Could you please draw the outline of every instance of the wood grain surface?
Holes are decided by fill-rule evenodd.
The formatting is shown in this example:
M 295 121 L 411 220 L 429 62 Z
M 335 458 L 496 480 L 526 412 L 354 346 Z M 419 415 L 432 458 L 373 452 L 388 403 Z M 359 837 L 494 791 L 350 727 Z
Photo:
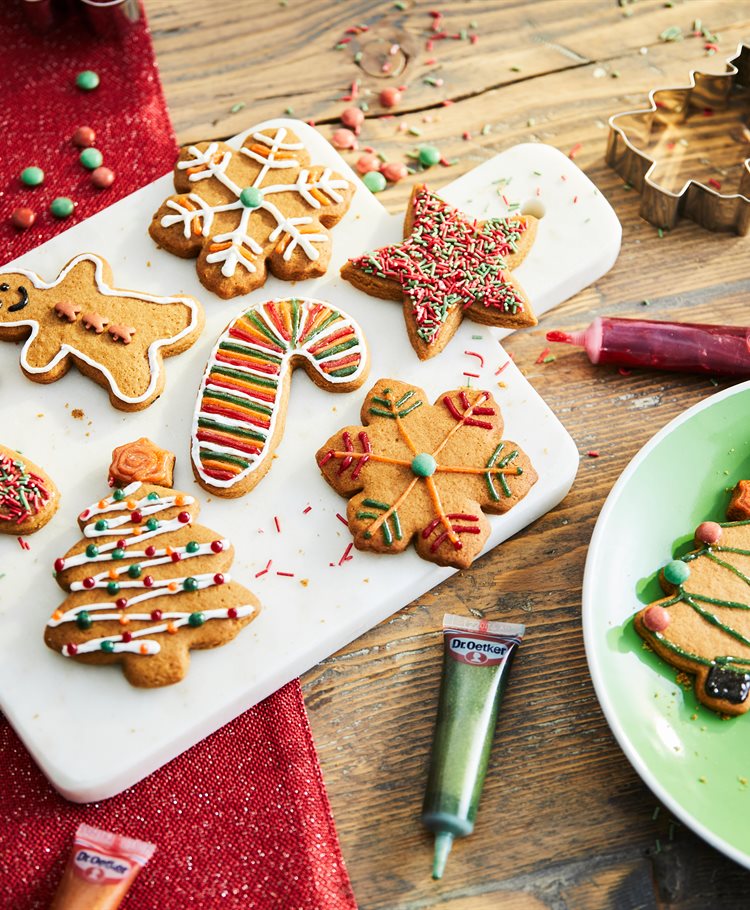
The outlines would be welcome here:
M 146 0 L 169 107 L 181 141 L 229 136 L 260 120 L 291 111 L 332 134 L 354 79 L 369 109 L 360 140 L 392 160 L 405 160 L 419 142 L 437 145 L 452 166 L 431 168 L 428 181 L 436 189 L 500 151 L 522 141 L 543 141 L 569 153 L 612 203 L 623 225 L 622 252 L 610 274 L 545 316 L 536 328 L 515 333 L 504 345 L 573 436 L 582 455 L 578 479 L 565 501 L 522 533 L 308 673 L 304 681 L 307 704 L 349 872 L 362 910 L 543 910 L 750 907 L 750 873 L 723 857 L 670 817 L 639 779 L 611 735 L 589 679 L 581 631 L 581 585 L 587 546 L 603 501 L 630 458 L 667 421 L 717 390 L 717 383 L 696 376 L 596 369 L 574 348 L 557 348 L 554 362 L 536 364 L 548 329 L 583 327 L 597 314 L 748 324 L 750 279 L 747 238 L 711 234 L 685 221 L 664 235 L 638 217 L 639 199 L 604 162 L 608 116 L 641 106 L 652 87 L 685 84 L 690 68 L 719 73 L 742 39 L 750 39 L 750 1 L 704 0 L 669 3 L 653 0 L 506 0 L 428 3 L 212 0 L 203 4 Z M 469 612 L 529 626 L 505 701 L 475 834 L 455 847 L 442 883 L 430 879 L 431 839 L 418 825 L 441 666 L 440 624 L 443 612 Z M 402 210 L 417 175 L 389 188 L 379 197 L 391 211 Z M 405 85 L 401 106 L 388 113 L 376 101 L 380 89 Z M 718 53 L 708 55 L 703 37 L 692 37 L 695 19 L 718 35 Z M 438 27 L 455 37 L 430 41 L 433 9 L 443 14 Z M 659 38 L 671 26 L 681 27 L 682 41 Z M 383 60 L 403 72 L 383 73 Z

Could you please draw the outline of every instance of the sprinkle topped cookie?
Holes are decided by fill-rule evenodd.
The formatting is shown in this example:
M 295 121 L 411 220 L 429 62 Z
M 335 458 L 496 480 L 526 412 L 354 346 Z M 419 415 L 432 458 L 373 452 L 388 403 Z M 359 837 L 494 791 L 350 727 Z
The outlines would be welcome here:
M 484 513 L 505 513 L 526 495 L 538 478 L 529 458 L 515 443 L 502 439 L 503 423 L 498 406 L 489 392 L 466 388 L 445 392 L 430 406 L 422 389 L 396 380 L 381 379 L 367 395 L 360 414 L 364 426 L 349 426 L 332 437 L 317 453 L 317 462 L 326 480 L 338 493 L 349 498 L 347 517 L 356 548 L 383 553 L 402 552 L 414 540 L 419 556 L 440 565 L 467 568 L 481 551 L 489 535 L 491 527 Z
M 23 535 L 32 533 L 46 524 L 58 509 L 60 496 L 57 487 L 46 472 L 20 453 L 0 444 L 0 533 L 15 535 Z
M 310 156 L 296 135 L 284 126 L 251 133 L 238 151 L 223 142 L 203 142 L 182 150 L 175 168 L 175 187 L 179 195 L 169 197 L 156 213 L 149 230 L 156 243 L 182 258 L 198 257 L 197 270 L 201 283 L 224 299 L 247 293 L 264 284 L 268 269 L 280 279 L 297 280 L 324 275 L 331 257 L 331 239 L 328 229 L 337 223 L 347 212 L 354 189 L 351 183 L 327 167 L 310 164 Z
M 403 241 L 349 260 L 341 270 L 342 276 L 356 287 L 376 297 L 403 301 L 404 315 L 410 340 L 420 359 L 429 359 L 442 351 L 464 317 L 483 324 L 515 328 L 537 324 L 531 305 L 510 271 L 520 264 L 533 242 L 538 221 L 531 216 L 517 215 L 507 218 L 476 222 L 449 205 L 422 184 L 414 187 L 406 215 Z

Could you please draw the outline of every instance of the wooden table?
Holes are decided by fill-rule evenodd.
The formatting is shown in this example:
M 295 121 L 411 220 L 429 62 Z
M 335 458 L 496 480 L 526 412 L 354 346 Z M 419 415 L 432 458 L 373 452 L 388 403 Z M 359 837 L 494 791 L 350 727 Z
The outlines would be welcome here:
M 605 496 L 632 456 L 664 423 L 717 390 L 715 383 L 701 377 L 595 368 L 575 349 L 557 349 L 555 362 L 536 364 L 548 329 L 582 327 L 596 314 L 748 324 L 748 239 L 712 234 L 685 222 L 662 237 L 638 216 L 639 199 L 604 162 L 608 115 L 641 106 L 650 88 L 685 83 L 691 67 L 719 73 L 741 39 L 750 37 L 750 1 L 700 0 L 685 3 L 656 0 L 531 0 L 515 4 L 477 0 L 442 2 L 440 27 L 459 38 L 439 40 L 428 50 L 431 3 L 300 0 L 273 2 L 146 0 L 166 94 L 180 141 L 226 137 L 289 108 L 330 135 L 347 103 L 341 100 L 356 78 L 370 107 L 361 142 L 398 161 L 418 143 L 434 143 L 453 164 L 428 174 L 435 189 L 516 142 L 543 141 L 570 153 L 615 207 L 624 229 L 621 257 L 608 275 L 505 343 L 521 368 L 566 426 L 583 453 L 578 478 L 566 501 L 522 533 L 311 671 L 304 680 L 307 704 L 349 872 L 362 910 L 414 910 L 439 906 L 456 910 L 749 907 L 750 876 L 670 818 L 635 773 L 610 734 L 589 678 L 581 633 L 581 583 L 588 542 Z M 490 618 L 526 623 L 530 632 L 513 670 L 475 834 L 455 847 L 442 883 L 430 879 L 432 841 L 418 824 L 434 718 L 441 661 L 440 624 L 444 611 L 467 613 L 470 608 Z M 408 84 L 402 103 L 387 120 L 376 100 L 381 87 Z M 408 178 L 379 196 L 388 209 L 402 211 L 415 178 Z M 707 56 L 703 39 L 690 36 L 696 19 L 719 35 L 719 53 Z M 379 52 L 398 43 L 391 60 L 405 71 L 396 76 L 381 72 Z M 689 36 L 676 42 L 659 39 L 674 24 Z M 358 24 L 369 31 L 347 35 Z

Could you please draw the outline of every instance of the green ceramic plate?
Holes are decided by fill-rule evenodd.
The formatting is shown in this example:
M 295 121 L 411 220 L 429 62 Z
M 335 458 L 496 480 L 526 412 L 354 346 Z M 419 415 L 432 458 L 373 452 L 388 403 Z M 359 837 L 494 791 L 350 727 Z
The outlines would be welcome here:
M 633 459 L 611 491 L 598 520 L 589 549 L 583 583 L 583 621 L 585 645 L 592 679 L 607 720 L 621 747 L 641 777 L 672 813 L 714 846 L 746 867 L 750 867 L 750 714 L 726 721 L 699 705 L 692 690 L 685 691 L 675 682 L 676 672 L 644 647 L 632 627 L 632 616 L 644 604 L 662 595 L 655 574 L 677 549 L 683 553 L 695 527 L 703 520 L 724 520 L 729 491 L 740 479 L 750 479 L 750 382 L 746 382 L 697 404 L 662 429 Z

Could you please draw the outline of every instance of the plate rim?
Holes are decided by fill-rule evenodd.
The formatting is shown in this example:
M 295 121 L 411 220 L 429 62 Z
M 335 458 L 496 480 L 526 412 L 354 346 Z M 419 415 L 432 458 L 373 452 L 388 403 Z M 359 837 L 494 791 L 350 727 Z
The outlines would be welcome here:
M 671 420 L 651 437 L 632 458 L 620 475 L 607 496 L 598 516 L 589 544 L 584 568 L 581 603 L 584 646 L 589 672 L 599 704 L 610 730 L 621 749 L 641 779 L 672 814 L 717 850 L 744 867 L 750 869 L 750 851 L 743 852 L 700 821 L 675 797 L 668 792 L 654 774 L 621 724 L 618 713 L 610 699 L 600 664 L 594 627 L 591 589 L 594 585 L 594 565 L 604 541 L 611 515 L 631 480 L 648 456 L 673 432 L 700 412 L 713 407 L 732 397 L 750 391 L 750 380 L 746 380 L 696 403 Z

